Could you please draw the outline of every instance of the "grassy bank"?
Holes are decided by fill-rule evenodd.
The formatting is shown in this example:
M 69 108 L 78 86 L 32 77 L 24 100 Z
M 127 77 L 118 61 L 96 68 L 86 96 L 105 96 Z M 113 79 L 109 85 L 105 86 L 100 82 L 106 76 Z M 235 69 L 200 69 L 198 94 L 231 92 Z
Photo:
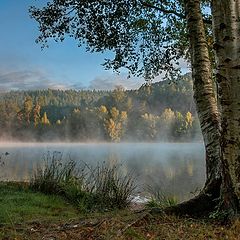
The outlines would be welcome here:
M 0 224 L 1 228 L 0 233 L 0 239 L 14 239 L 14 234 L 18 234 L 15 230 L 16 226 L 22 226 L 23 228 L 28 225 L 29 222 L 54 223 L 61 221 L 67 221 L 78 218 L 78 213 L 76 209 L 71 205 L 58 196 L 50 195 L 46 195 L 41 193 L 33 192 L 25 184 L 15 183 L 10 183 L 2 182 L 0 185 Z
M 171 240 L 178 239 L 235 239 L 239 239 L 240 233 L 240 222 L 236 222 L 230 226 L 223 226 L 216 222 L 205 220 L 196 220 L 188 218 L 179 218 L 174 216 L 158 215 L 152 215 L 146 212 L 135 212 L 128 209 L 97 213 L 82 213 L 67 201 L 60 197 L 30 191 L 24 184 L 0 183 L 0 240 L 24 240 L 57 239 L 61 240 L 80 239 L 121 239 L 167 239 Z
M 31 220 L 39 220 L 48 221 L 59 220 L 63 219 L 64 220 L 77 217 L 77 210 L 68 203 L 61 198 L 57 196 L 51 195 L 45 195 L 41 193 L 35 193 L 31 191 L 25 186 L 20 184 L 12 183 L 0 183 L 0 222 L 2 224 L 17 224 Z
M 217 222 L 209 219 L 201 220 L 196 220 L 189 218 L 178 218 L 174 216 L 167 216 L 163 214 L 151 215 L 148 210 L 140 211 L 136 203 L 134 206 L 131 202 L 135 187 L 134 180 L 129 174 L 123 174 L 118 169 L 118 165 L 99 165 L 92 167 L 86 165 L 82 168 L 77 167 L 76 163 L 71 161 L 66 162 L 62 161 L 61 156 L 49 155 L 49 159 L 41 166 L 36 171 L 32 177 L 30 183 L 20 183 L 0 182 L 0 240 L 49 240 L 106 239 L 116 240 L 135 239 L 167 239 L 171 240 L 178 239 L 231 239 L 235 240 L 240 239 L 240 222 L 237 221 L 230 226 L 222 226 Z M 158 207 L 162 208 L 176 204 L 176 199 L 165 195 L 161 191 L 156 189 L 151 193 L 152 199 L 146 206 L 151 207 Z

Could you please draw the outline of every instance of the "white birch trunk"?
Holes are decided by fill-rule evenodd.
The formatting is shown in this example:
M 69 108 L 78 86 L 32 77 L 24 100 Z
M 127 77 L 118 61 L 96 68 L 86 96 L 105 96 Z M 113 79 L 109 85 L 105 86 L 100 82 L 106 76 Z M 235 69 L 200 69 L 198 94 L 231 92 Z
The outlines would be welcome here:
M 240 188 L 240 0 L 212 0 L 213 18 L 213 26 L 215 42 L 214 45 L 216 55 L 217 77 L 219 88 L 219 93 L 221 109 L 222 123 L 221 145 L 222 159 L 223 190 L 222 194 L 224 205 L 228 207 L 235 212 L 239 212 Z
M 194 97 L 204 141 L 206 152 L 206 171 L 207 177 L 204 189 L 198 196 L 190 200 L 169 208 L 165 209 L 165 213 L 172 213 L 180 215 L 184 214 L 195 215 L 199 215 L 209 213 L 209 211 L 213 211 L 218 203 L 217 199 L 219 199 L 222 179 L 221 171 L 222 167 L 220 143 L 221 129 L 220 117 L 215 89 L 214 88 L 212 72 L 212 67 L 209 55 L 208 47 L 200 5 L 200 0 L 183 0 L 186 16 L 189 37 L 191 56 L 192 69 Z M 158 210 L 152 210 L 153 213 Z
M 219 139 L 220 135 L 220 119 L 217 102 L 212 76 L 212 69 L 205 33 L 204 25 L 200 5 L 200 0 L 184 0 L 185 10 L 187 18 L 187 23 L 189 35 L 191 56 L 193 81 L 194 93 L 194 97 L 204 141 L 206 152 L 206 170 L 207 176 L 206 187 L 213 182 L 220 181 L 221 176 L 220 173 L 220 143 Z

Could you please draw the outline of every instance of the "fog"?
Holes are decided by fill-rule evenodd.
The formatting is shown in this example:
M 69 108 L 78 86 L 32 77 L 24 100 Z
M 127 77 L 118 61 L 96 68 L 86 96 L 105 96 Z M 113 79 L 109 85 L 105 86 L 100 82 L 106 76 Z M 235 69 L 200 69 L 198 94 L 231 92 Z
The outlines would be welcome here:
M 153 188 L 160 188 L 163 192 L 175 196 L 179 199 L 183 200 L 191 197 L 191 194 L 202 187 L 205 179 L 204 148 L 202 143 L 19 143 L 6 143 L 1 143 L 0 150 L 1 155 L 0 172 L 0 180 L 28 181 L 30 177 L 37 165 L 42 163 L 47 154 L 52 154 L 55 152 L 61 152 L 65 160 L 71 159 L 77 161 L 79 164 L 83 162 L 92 165 L 104 162 L 116 163 L 120 163 L 123 170 L 132 172 L 137 179 L 138 191 L 143 192 L 150 186 Z

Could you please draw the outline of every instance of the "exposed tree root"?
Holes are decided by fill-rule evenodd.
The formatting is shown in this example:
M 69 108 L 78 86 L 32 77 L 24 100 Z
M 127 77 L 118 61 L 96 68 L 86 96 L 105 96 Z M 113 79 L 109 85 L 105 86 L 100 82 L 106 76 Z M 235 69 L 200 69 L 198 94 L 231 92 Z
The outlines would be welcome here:
M 174 206 L 168 207 L 164 209 L 154 208 L 150 210 L 150 214 L 159 213 L 172 214 L 180 216 L 186 215 L 195 217 L 199 217 L 204 216 L 208 214 L 215 209 L 215 208 L 219 203 L 221 179 L 210 182 L 212 183 L 207 184 L 200 194 L 197 196 L 187 201 L 181 203 Z

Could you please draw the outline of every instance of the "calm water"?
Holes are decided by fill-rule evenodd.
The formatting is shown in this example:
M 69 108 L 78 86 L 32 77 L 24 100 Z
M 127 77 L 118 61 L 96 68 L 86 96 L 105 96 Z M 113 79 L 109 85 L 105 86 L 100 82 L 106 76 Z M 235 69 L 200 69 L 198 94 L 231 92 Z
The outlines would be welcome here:
M 62 152 L 65 160 L 70 158 L 79 162 L 83 161 L 89 164 L 93 164 L 100 163 L 104 161 L 121 163 L 124 169 L 128 171 L 133 171 L 138 180 L 139 191 L 143 191 L 149 185 L 153 188 L 160 188 L 166 192 L 177 196 L 182 199 L 190 197 L 191 193 L 201 188 L 204 182 L 205 178 L 204 149 L 202 144 L 198 143 L 122 143 L 118 144 L 98 143 L 87 144 L 71 143 L 47 143 L 2 143 L 0 147 L 1 159 L 4 163 L 0 168 L 0 180 L 28 180 L 37 164 L 41 163 L 48 152 L 52 153 L 55 151 Z

